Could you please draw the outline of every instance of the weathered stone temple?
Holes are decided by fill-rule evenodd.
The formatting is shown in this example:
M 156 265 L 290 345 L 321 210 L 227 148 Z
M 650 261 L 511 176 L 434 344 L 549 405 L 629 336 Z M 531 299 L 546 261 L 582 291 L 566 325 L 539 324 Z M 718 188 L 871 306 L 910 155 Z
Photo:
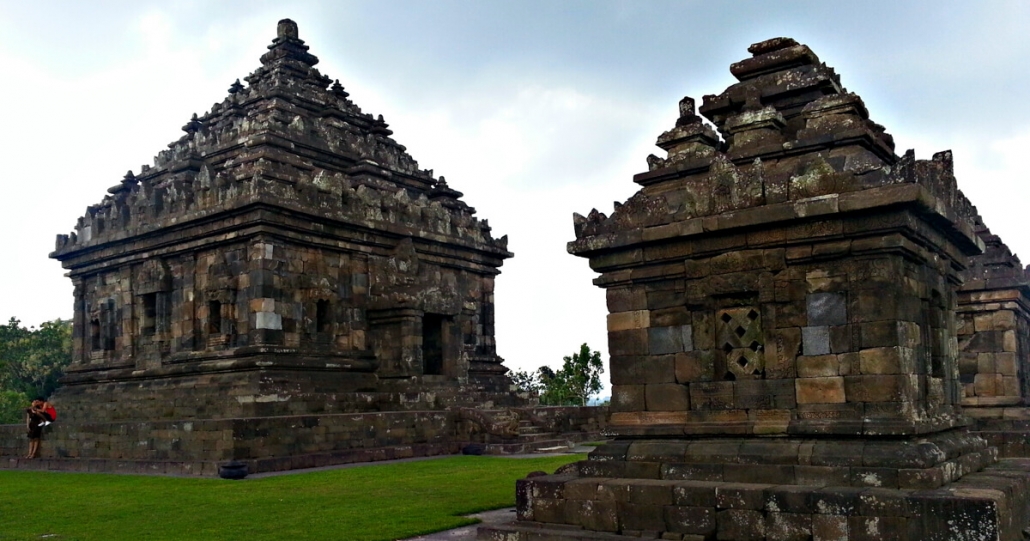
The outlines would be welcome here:
M 138 172 L 130 171 L 100 204 L 89 207 L 70 235 L 59 235 L 53 257 L 61 262 L 74 284 L 74 360 L 55 399 L 62 417 L 43 449 L 56 457 L 174 461 L 251 460 L 252 469 L 277 469 L 370 458 L 456 452 L 460 443 L 489 432 L 490 416 L 460 412 L 462 408 L 494 409 L 528 405 L 514 393 L 494 344 L 494 281 L 508 252 L 507 237 L 493 238 L 490 228 L 445 180 L 422 168 L 392 136 L 384 119 L 361 112 L 338 81 L 321 74 L 292 20 L 283 20 L 257 71 L 230 86 L 227 97 L 183 126 L 184 135 Z M 590 417 L 537 420 L 553 433 L 578 429 L 561 423 L 595 423 L 599 409 Z M 520 419 L 509 411 L 506 418 L 513 427 Z
M 517 488 L 518 522 L 480 530 L 480 539 L 517 540 L 625 539 L 635 537 L 687 540 L 1020 540 L 1030 522 L 1030 462 L 1023 459 L 998 460 L 998 449 L 970 430 L 962 404 L 1022 404 L 1025 368 L 1015 368 L 1017 326 L 1026 325 L 1023 269 L 979 225 L 975 209 L 957 187 L 949 151 L 918 161 L 912 151 L 897 156 L 891 136 L 871 120 L 861 98 L 842 87 L 839 76 L 808 48 L 786 37 L 751 45 L 752 56 L 729 67 L 738 81 L 720 94 L 705 96 L 697 114 L 693 99 L 683 98 L 675 126 L 657 139 L 666 157 L 648 157 L 649 170 L 633 177 L 641 189 L 609 216 L 596 211 L 574 218 L 575 237 L 568 252 L 588 259 L 607 295 L 613 396 L 609 430 L 618 436 L 582 461 L 552 475 L 522 479 Z M 981 270 L 963 285 L 971 266 Z
M 984 253 L 972 258 L 963 283 L 958 292 L 958 322 L 959 376 L 964 388 L 963 410 L 973 421 L 973 428 L 991 444 L 998 447 L 1000 456 L 1013 457 L 1030 457 L 1030 345 L 1030 276 L 1019 260 L 997 235 L 993 235 L 978 216 L 975 227 L 978 235 L 985 245 Z

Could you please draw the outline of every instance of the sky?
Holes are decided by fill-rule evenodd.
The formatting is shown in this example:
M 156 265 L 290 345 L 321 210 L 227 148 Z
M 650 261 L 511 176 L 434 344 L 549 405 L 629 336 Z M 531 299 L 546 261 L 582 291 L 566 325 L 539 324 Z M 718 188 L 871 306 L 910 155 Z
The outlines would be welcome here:
M 295 20 L 322 73 L 339 79 L 364 112 L 382 115 L 419 165 L 443 176 L 491 224 L 494 236 L 508 235 L 515 257 L 505 262 L 496 285 L 497 350 L 511 369 L 533 370 L 544 364 L 556 367 L 584 341 L 607 357 L 605 298 L 585 260 L 566 254 L 565 244 L 574 238 L 571 213 L 605 212 L 637 191 L 631 175 L 644 171 L 657 136 L 674 125 L 679 98 L 718 93 L 734 82 L 728 64 L 747 57 L 750 43 L 785 35 L 808 45 L 841 75 L 844 86 L 862 96 L 872 116 L 894 136 L 899 154 L 912 147 L 920 159 L 944 149 L 953 149 L 959 186 L 978 207 L 988 226 L 1030 263 L 1027 198 L 1030 193 L 1030 91 L 1030 3 L 1015 1 L 712 2 L 708 1 L 511 1 L 153 2 L 32 2 L 0 0 L 0 318 L 18 317 L 26 326 L 72 315 L 72 288 L 58 262 L 48 259 L 56 234 L 71 232 L 76 220 L 130 169 L 136 172 L 182 133 L 179 127 L 223 98 L 231 82 L 254 71 L 281 18 Z

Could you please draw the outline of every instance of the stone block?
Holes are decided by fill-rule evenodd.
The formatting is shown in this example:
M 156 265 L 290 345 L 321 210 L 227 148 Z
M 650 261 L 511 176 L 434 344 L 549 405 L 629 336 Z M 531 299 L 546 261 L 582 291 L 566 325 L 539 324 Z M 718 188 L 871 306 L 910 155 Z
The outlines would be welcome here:
M 692 404 L 694 409 L 721 409 L 734 407 L 734 383 L 728 382 L 701 382 L 689 384 L 690 403 Z
M 765 376 L 770 379 L 792 378 L 796 375 L 795 360 L 801 350 L 801 328 L 783 328 L 769 331 L 769 338 L 765 345 L 764 353 L 765 359 Z
M 650 311 L 646 310 L 638 310 L 634 311 L 612 313 L 607 316 L 608 320 L 608 332 L 646 328 L 650 326 Z
M 606 289 L 607 305 L 610 313 L 644 310 L 647 308 L 647 301 L 646 294 L 642 287 L 620 287 Z
M 805 327 L 801 329 L 802 333 L 802 350 L 805 355 L 825 355 L 831 353 L 830 342 L 829 327 L 823 326 L 818 327 Z
M 797 376 L 800 378 L 821 377 L 840 376 L 840 366 L 838 360 L 838 355 L 832 355 L 800 356 L 797 359 Z
M 689 483 L 678 483 L 673 486 L 673 505 L 685 507 L 707 507 L 714 508 L 716 505 L 716 488 L 719 483 L 709 482 L 693 482 Z
M 709 351 L 693 351 L 691 352 L 680 353 L 675 356 L 675 381 L 681 383 L 687 383 L 705 381 L 711 381 L 714 377 L 714 355 Z
M 671 355 L 617 356 L 613 355 L 610 362 L 611 376 L 611 384 L 616 385 L 633 385 L 667 383 L 672 383 L 676 381 L 675 369 L 676 365 L 675 357 Z
M 766 514 L 766 523 L 765 528 L 766 538 L 787 541 L 812 541 L 812 525 L 813 515 L 801 513 L 793 513 L 771 512 Z
M 645 411 L 645 396 L 644 385 L 612 385 L 612 398 L 610 403 L 611 411 L 616 412 Z
M 816 514 L 812 516 L 812 541 L 850 541 L 848 526 L 848 517 L 839 515 Z
M 665 530 L 664 507 L 659 505 L 643 505 L 625 502 L 618 502 L 616 503 L 620 519 L 620 528 L 625 531 L 626 530 L 661 531 Z
M 717 525 L 716 520 L 716 513 L 714 506 L 696 507 L 677 506 L 665 506 L 665 521 L 668 531 L 683 534 L 711 535 L 715 533 Z
M 650 310 L 650 326 L 657 327 L 668 327 L 686 325 L 690 325 L 692 321 L 692 314 L 685 306 L 680 305 L 669 308 Z
M 606 532 L 615 532 L 619 531 L 619 527 L 617 503 L 613 501 L 586 500 L 579 508 L 578 524 L 582 525 L 586 529 L 593 531 Z
M 849 541 L 907 541 L 908 527 L 907 519 L 903 517 L 851 516 L 848 520 Z
M 755 410 L 789 409 L 796 406 L 794 383 L 788 379 L 751 379 L 749 380 L 741 380 L 734 382 L 734 402 L 737 408 Z
M 609 354 L 613 356 L 623 356 L 648 355 L 648 329 L 636 329 L 632 330 L 608 332 Z
M 645 385 L 645 402 L 647 411 L 686 411 L 690 409 L 690 403 L 688 387 L 685 385 L 674 383 L 666 384 L 651 384 Z
M 629 502 L 634 504 L 652 506 L 663 506 L 672 505 L 673 501 L 672 489 L 672 485 L 666 481 L 650 480 L 639 480 L 632 482 L 629 486 Z
M 859 352 L 860 373 L 865 375 L 888 374 L 911 374 L 915 372 L 915 356 L 912 349 L 895 346 L 864 349 Z
M 844 376 L 844 385 L 848 402 L 912 402 L 917 398 L 918 376 L 910 375 L 857 375 L 857 376 Z
M 808 326 L 814 327 L 842 325 L 848 323 L 846 295 L 843 293 L 826 292 L 822 293 L 809 293 L 806 298 L 808 318 Z
M 255 326 L 257 329 L 278 330 L 282 330 L 283 326 L 282 316 L 273 312 L 255 312 Z
M 834 377 L 814 377 L 795 380 L 797 404 L 825 404 L 842 403 L 846 401 L 845 386 L 845 378 L 840 376 Z
M 680 326 L 656 327 L 647 328 L 649 353 L 656 355 L 665 354 L 673 354 L 683 352 L 688 352 L 694 350 L 692 335 L 692 325 L 678 325 Z
M 716 539 L 721 540 L 759 541 L 765 539 L 765 520 L 762 512 L 754 510 L 730 509 L 717 512 L 717 524 L 718 528 Z
M 1015 353 L 1002 352 L 994 354 L 995 371 L 1005 376 L 1017 376 L 1019 372 L 1019 364 Z
M 716 504 L 717 509 L 758 510 L 764 509 L 765 504 L 765 490 L 771 486 L 766 484 L 734 483 L 724 483 L 716 486 L 715 490 Z

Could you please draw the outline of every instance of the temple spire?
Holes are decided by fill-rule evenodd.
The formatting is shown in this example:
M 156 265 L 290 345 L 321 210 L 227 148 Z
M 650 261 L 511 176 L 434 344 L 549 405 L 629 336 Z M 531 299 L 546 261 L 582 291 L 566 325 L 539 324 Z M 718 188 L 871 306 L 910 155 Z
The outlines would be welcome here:
M 268 47 L 269 51 L 261 57 L 261 63 L 267 66 L 279 60 L 289 60 L 298 61 L 311 67 L 318 63 L 318 58 L 307 52 L 309 48 L 299 37 L 299 32 L 297 24 L 288 18 L 278 21 L 277 30 L 277 36 Z

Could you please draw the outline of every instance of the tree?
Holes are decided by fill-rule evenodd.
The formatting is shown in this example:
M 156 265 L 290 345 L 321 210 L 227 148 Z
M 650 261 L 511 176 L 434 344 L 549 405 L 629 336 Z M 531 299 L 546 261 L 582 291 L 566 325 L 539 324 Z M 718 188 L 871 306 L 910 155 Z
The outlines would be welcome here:
M 604 371 L 600 352 L 591 350 L 588 345 L 584 342 L 577 353 L 563 358 L 564 363 L 561 369 L 554 371 L 545 365 L 538 370 L 541 403 L 552 405 L 585 405 L 591 396 L 598 393 L 602 387 L 600 376 Z
M 586 405 L 589 397 L 600 392 L 602 385 L 600 377 L 604 370 L 600 352 L 591 350 L 587 344 L 583 343 L 578 353 L 563 358 L 564 362 L 563 368 L 559 371 L 566 380 L 565 384 L 571 395 L 579 399 L 581 405 Z
M 0 326 L 0 383 L 4 389 L 22 393 L 29 396 L 49 396 L 58 386 L 58 380 L 63 374 L 63 370 L 71 362 L 71 322 L 59 320 L 45 322 L 38 329 L 21 327 L 20 321 L 12 317 L 6 325 Z
M 528 393 L 534 393 L 538 391 L 539 385 L 534 375 L 523 370 L 519 370 L 512 372 L 510 376 L 517 392 Z
M 23 423 L 26 415 L 25 410 L 30 402 L 30 398 L 23 393 L 11 390 L 0 389 L 0 424 L 8 424 Z

